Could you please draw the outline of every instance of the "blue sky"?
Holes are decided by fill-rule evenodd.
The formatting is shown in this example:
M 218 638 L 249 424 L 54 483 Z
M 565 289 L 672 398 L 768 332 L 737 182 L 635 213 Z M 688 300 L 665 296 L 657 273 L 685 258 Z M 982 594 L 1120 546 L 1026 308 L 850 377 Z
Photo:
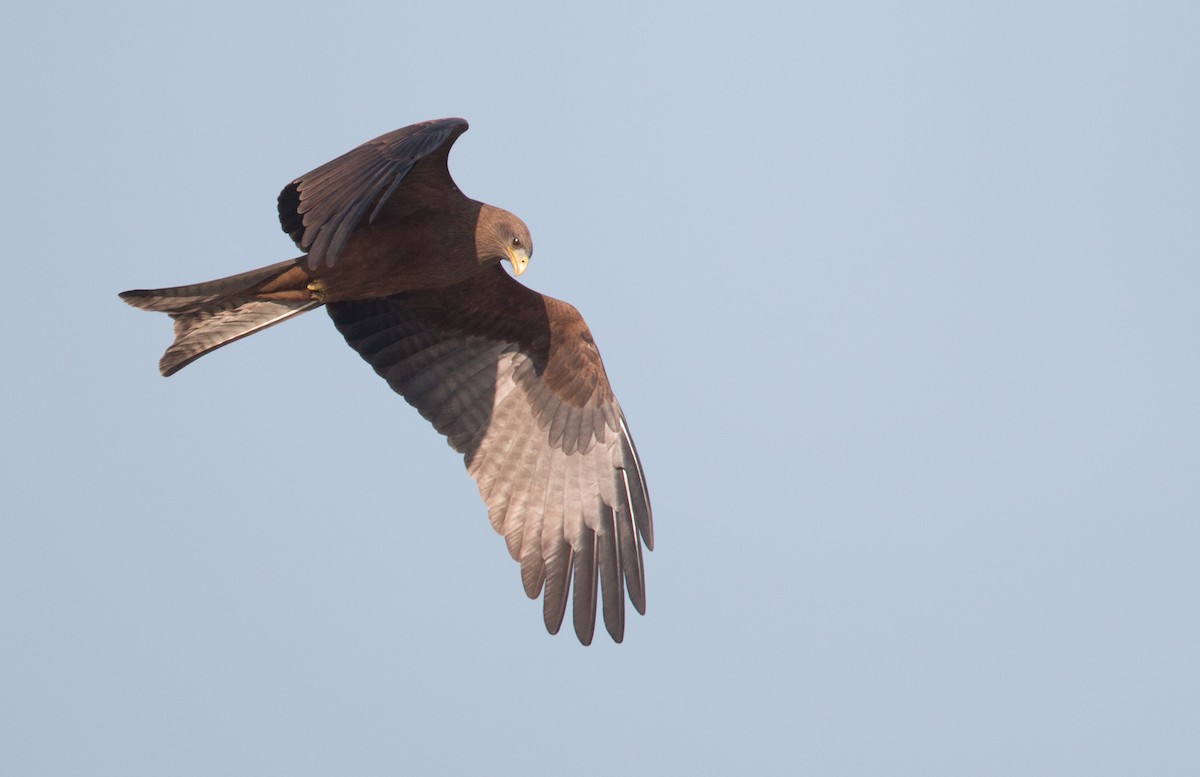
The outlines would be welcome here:
M 1194 774 L 1200 766 L 1200 587 L 1195 558 L 1200 542 L 1200 297 L 1197 6 L 1187 3 L 841 4 L 795 6 L 468 4 L 452 8 L 363 3 L 182 6 L 115 2 L 99 8 L 15 8 L 0 31 L 6 255 L 0 580 L 0 769 L 9 775 L 518 774 Z M 415 121 L 458 114 L 473 124 L 451 154 L 451 172 L 467 194 L 518 213 L 538 246 L 525 283 L 579 306 L 594 333 L 644 459 L 655 507 L 657 549 L 647 556 L 648 615 L 630 619 L 624 645 L 548 636 L 455 453 L 343 343 L 324 313 L 310 314 L 222 350 L 164 381 L 154 367 L 170 336 L 166 321 L 123 306 L 117 291 L 211 279 L 296 255 L 275 219 L 275 195 L 289 180 L 373 136 Z

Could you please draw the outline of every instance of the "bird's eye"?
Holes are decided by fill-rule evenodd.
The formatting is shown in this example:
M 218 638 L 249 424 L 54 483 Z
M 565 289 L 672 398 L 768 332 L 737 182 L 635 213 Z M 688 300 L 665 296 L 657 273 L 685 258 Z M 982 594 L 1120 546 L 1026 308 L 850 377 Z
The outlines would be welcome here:
M 512 240 L 512 245 L 519 248 L 522 244 L 520 238 L 518 237 L 513 237 Z

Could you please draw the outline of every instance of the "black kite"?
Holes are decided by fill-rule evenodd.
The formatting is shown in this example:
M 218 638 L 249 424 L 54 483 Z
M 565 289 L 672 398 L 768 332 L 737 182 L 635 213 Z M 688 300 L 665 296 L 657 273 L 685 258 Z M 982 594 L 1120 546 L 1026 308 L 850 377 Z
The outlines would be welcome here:
M 466 198 L 452 181 L 447 165 L 449 149 L 468 124 L 463 119 L 443 119 L 409 126 L 372 140 L 288 184 L 278 198 L 280 223 L 306 255 L 235 276 L 190 286 L 123 292 L 121 298 L 138 308 L 169 313 L 175 323 L 175 340 L 159 363 L 164 377 L 219 347 L 323 304 L 349 344 L 464 455 L 497 532 L 503 534 L 512 557 L 520 562 L 525 591 L 532 599 L 543 594 L 545 627 L 553 634 L 559 630 L 573 585 L 573 625 L 580 642 L 591 643 L 599 593 L 605 626 L 615 641 L 623 640 L 625 593 L 640 614 L 646 609 L 641 545 L 653 547 L 651 509 L 643 472 L 621 408 L 613 394 L 592 336 L 575 307 L 532 291 L 511 278 L 499 264 L 507 259 L 517 276 L 525 271 L 533 248 L 526 224 L 509 212 Z

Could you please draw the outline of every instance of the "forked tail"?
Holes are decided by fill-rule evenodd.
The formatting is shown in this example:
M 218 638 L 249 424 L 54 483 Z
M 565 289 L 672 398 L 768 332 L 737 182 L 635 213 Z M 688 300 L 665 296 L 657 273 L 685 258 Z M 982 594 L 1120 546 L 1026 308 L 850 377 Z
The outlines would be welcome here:
M 119 296 L 128 304 L 146 310 L 164 312 L 174 318 L 175 340 L 161 358 L 159 366 L 163 376 L 169 376 L 201 356 L 222 346 L 321 305 L 317 299 L 288 298 L 288 294 L 264 295 L 259 293 L 262 287 L 296 265 L 294 261 L 286 261 L 237 275 L 202 283 L 162 289 L 124 291 Z

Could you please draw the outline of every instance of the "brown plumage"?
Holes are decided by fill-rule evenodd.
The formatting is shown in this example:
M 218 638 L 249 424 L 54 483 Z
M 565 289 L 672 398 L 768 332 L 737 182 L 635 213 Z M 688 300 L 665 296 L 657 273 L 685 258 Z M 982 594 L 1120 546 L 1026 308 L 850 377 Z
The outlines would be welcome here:
M 526 225 L 512 213 L 466 198 L 455 185 L 446 166 L 450 147 L 468 124 L 459 118 L 414 124 L 371 141 L 291 182 L 278 197 L 281 225 L 306 255 L 235 276 L 190 286 L 123 292 L 120 297 L 135 307 L 169 313 L 175 322 L 175 340 L 159 362 L 162 375 L 170 375 L 211 350 L 324 304 L 349 344 L 461 453 L 487 507 L 491 523 L 520 564 L 524 590 L 533 599 L 542 594 L 544 622 L 551 633 L 559 631 L 573 586 L 572 621 L 580 642 L 591 643 L 599 599 L 606 629 L 617 643 L 623 639 L 625 596 L 641 614 L 646 610 L 641 546 L 653 547 L 651 508 L 640 461 L 589 330 L 574 306 L 533 292 L 509 276 L 498 264 L 510 260 L 516 275 L 523 273 L 533 248 Z

